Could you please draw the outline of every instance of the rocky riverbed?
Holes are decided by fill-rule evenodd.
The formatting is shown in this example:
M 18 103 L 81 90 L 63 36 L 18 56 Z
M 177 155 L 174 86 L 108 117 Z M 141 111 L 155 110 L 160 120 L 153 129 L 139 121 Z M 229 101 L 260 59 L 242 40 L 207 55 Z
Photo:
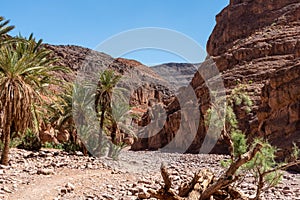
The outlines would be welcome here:
M 190 180 L 195 172 L 203 168 L 207 168 L 213 170 L 218 176 L 222 169 L 218 163 L 226 156 L 218 155 L 209 155 L 175 154 L 156 152 L 141 152 L 123 151 L 120 156 L 118 162 L 108 158 L 101 158 L 85 157 L 79 152 L 71 154 L 59 150 L 49 149 L 43 149 L 38 152 L 32 152 L 23 150 L 11 149 L 11 160 L 9 166 L 0 166 L 0 199 L 10 199 L 14 200 L 21 199 L 47 199 L 51 200 L 56 199 L 115 199 L 132 200 L 143 196 L 143 193 L 149 188 L 158 189 L 162 183 L 162 179 L 160 175 L 160 166 L 162 162 L 166 163 L 170 173 L 174 182 L 173 187 L 177 188 L 183 181 Z M 283 181 L 275 188 L 270 189 L 263 195 L 263 199 L 300 199 L 300 174 L 296 174 L 284 172 Z M 252 183 L 253 177 L 247 177 L 247 183 L 238 185 L 249 196 L 253 195 L 255 187 Z

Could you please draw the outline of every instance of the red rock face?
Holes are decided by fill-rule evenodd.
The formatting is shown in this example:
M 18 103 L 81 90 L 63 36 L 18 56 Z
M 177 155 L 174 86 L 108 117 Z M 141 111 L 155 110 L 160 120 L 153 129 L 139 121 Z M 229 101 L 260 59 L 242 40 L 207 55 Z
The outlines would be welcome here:
M 234 81 L 237 79 L 244 83 L 248 83 L 248 88 L 255 103 L 251 115 L 245 118 L 240 113 L 238 116 L 242 122 L 239 126 L 252 137 L 257 136 L 264 136 L 273 144 L 282 149 L 282 152 L 288 152 L 293 142 L 300 144 L 299 126 L 300 120 L 299 100 L 300 98 L 300 86 L 299 82 L 300 74 L 300 67 L 299 62 L 300 58 L 300 2 L 293 0 L 277 0 L 271 1 L 253 0 L 251 1 L 231 1 L 229 6 L 222 11 L 217 17 L 217 24 L 208 42 L 207 47 L 208 52 L 215 60 L 222 74 L 226 88 L 230 89 L 235 85 Z M 197 76 L 192 83 L 197 89 Z M 214 148 L 217 153 L 219 148 Z
M 279 70 L 274 75 L 262 89 L 262 103 L 259 107 L 259 111 L 257 115 L 260 123 L 259 126 L 259 131 L 265 135 L 272 143 L 281 149 L 280 154 L 283 157 L 291 153 L 291 145 L 293 142 L 299 146 L 300 146 L 300 60 L 298 56 L 298 59 Z
M 300 14 L 299 9 L 298 0 L 274 0 L 270 1 L 258 0 L 231 0 L 229 6 L 224 9 L 221 13 L 216 16 L 217 25 L 211 35 L 207 45 L 207 50 L 210 56 L 218 56 L 228 51 L 237 42 L 241 39 L 248 37 L 252 34 L 258 30 L 265 28 L 263 27 L 274 26 L 280 24 L 289 24 L 294 21 L 298 21 Z
M 216 64 L 221 73 L 227 93 L 239 83 L 247 84 L 247 89 L 254 103 L 250 114 L 246 114 L 239 108 L 235 108 L 238 117 L 240 122 L 239 127 L 251 138 L 259 136 L 265 136 L 272 143 L 283 149 L 281 156 L 284 157 L 291 148 L 293 142 L 297 143 L 300 147 L 300 24 L 300 4 L 299 0 L 274 0 L 270 1 L 256 0 L 231 0 L 229 5 L 216 17 L 217 24 L 209 39 L 207 46 L 207 51 Z M 170 142 L 174 138 L 180 122 L 180 109 L 178 102 L 174 101 L 167 108 L 169 115 L 163 130 L 158 133 L 155 137 L 157 141 L 153 142 L 153 137 L 150 139 L 144 139 L 133 146 L 134 150 L 145 149 L 154 149 L 161 148 Z M 194 89 L 200 104 L 201 119 L 207 110 L 210 102 L 209 93 L 204 81 L 197 72 L 190 84 Z M 187 152 L 197 153 L 199 150 L 206 132 L 206 127 L 200 119 L 197 135 Z M 220 141 L 211 152 L 218 153 L 224 153 L 228 152 L 226 146 Z

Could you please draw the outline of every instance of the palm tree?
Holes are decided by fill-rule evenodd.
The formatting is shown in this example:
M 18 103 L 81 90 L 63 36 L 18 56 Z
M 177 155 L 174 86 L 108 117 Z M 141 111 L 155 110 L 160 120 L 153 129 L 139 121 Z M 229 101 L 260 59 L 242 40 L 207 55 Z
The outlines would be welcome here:
M 49 59 L 51 51 L 47 50 L 41 46 L 42 40 L 36 42 L 32 35 L 27 39 L 21 38 L 11 43 L 4 45 L 0 48 L 0 92 L 1 128 L 3 129 L 4 137 L 4 146 L 1 157 L 1 164 L 7 165 L 9 160 L 9 154 L 10 134 L 14 132 L 19 133 L 23 133 L 27 128 L 32 126 L 33 114 L 32 110 L 35 104 L 43 101 L 44 100 L 40 97 L 45 95 L 48 90 L 44 90 L 51 84 L 59 84 L 58 80 L 54 78 L 53 73 L 55 71 L 62 71 L 64 68 L 52 64 L 57 60 Z
M 92 84 L 83 82 L 76 82 L 73 87 L 72 96 L 72 115 L 77 126 L 86 125 L 90 123 L 94 122 L 95 118 L 93 117 L 94 112 L 93 102 L 95 97 L 95 93 Z
M 120 98 L 119 98 L 113 102 L 112 105 L 113 109 L 112 111 L 112 115 L 113 119 L 117 122 L 118 128 L 124 133 L 129 136 L 136 137 L 134 128 L 132 125 L 132 120 L 134 119 L 138 119 L 138 115 L 132 113 L 132 107 L 127 104 L 124 99 Z
M 0 16 L 0 46 L 8 42 L 9 40 L 7 34 L 7 33 L 13 29 L 14 29 L 14 26 L 8 26 L 9 22 L 9 20 L 5 20 L 4 17 Z
M 56 101 L 54 101 L 46 108 L 50 115 L 43 121 L 48 121 L 45 123 L 50 123 L 52 127 L 54 127 L 59 131 L 63 131 L 67 130 L 70 134 L 70 142 L 75 145 L 79 144 L 84 154 L 87 155 L 88 151 L 85 146 L 84 142 L 86 138 L 85 136 L 88 135 L 88 132 L 80 131 L 83 125 L 84 127 L 92 121 L 88 118 L 92 112 L 94 113 L 93 106 L 91 106 L 94 95 L 91 90 L 89 85 L 80 83 L 82 84 L 77 83 L 71 84 L 66 83 L 65 90 L 61 93 L 56 96 Z
M 104 126 L 105 116 L 112 116 L 112 109 L 111 104 L 112 100 L 113 90 L 116 85 L 119 81 L 121 77 L 120 75 L 116 75 L 113 70 L 106 70 L 102 72 L 101 71 L 95 98 L 95 109 L 97 114 L 100 118 L 99 127 L 100 125 L 99 137 L 98 141 L 99 145 L 97 151 L 97 152 L 101 152 L 101 146 L 103 138 L 102 133 L 103 135 L 103 130 Z M 112 128 L 113 128 L 111 136 L 112 136 L 112 141 L 116 140 L 115 139 L 114 135 L 115 135 L 114 131 L 116 131 L 117 124 L 116 123 L 114 119 L 112 123 Z
M 53 126 L 54 126 L 59 130 L 69 129 L 67 130 L 69 131 L 73 131 L 71 130 L 75 129 L 73 116 L 72 113 L 72 102 L 73 96 L 72 92 L 73 88 L 73 85 L 71 84 L 66 83 L 65 90 L 56 96 L 56 100 L 52 102 L 48 105 L 46 109 L 50 113 L 48 117 L 47 115 L 45 120 L 44 118 L 45 123 L 49 123 Z
M 14 26 L 8 26 L 9 20 L 5 20 L 4 17 L 0 16 L 0 47 L 5 44 L 8 43 L 9 39 L 6 34 L 14 28 Z M 3 136 L 1 128 L 0 129 L 0 139 L 3 140 Z

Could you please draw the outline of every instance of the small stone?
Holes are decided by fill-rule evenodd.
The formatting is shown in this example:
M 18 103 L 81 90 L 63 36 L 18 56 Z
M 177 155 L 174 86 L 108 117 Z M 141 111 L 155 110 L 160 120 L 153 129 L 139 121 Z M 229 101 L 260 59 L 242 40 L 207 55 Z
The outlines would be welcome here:
M 150 194 L 142 192 L 138 193 L 138 198 L 141 199 L 146 199 L 150 198 Z
M 107 194 L 103 194 L 102 197 L 103 197 L 110 200 L 114 200 L 115 198 L 111 195 Z
M 292 194 L 292 192 L 289 187 L 287 187 L 287 186 L 283 188 L 282 193 L 286 195 L 288 194 Z
M 92 169 L 93 167 L 93 165 L 89 163 L 87 163 L 86 166 L 87 169 Z
M 68 182 L 65 186 L 66 189 L 67 187 L 68 192 L 73 191 L 75 188 L 76 187 L 72 184 Z
M 83 156 L 83 153 L 81 151 L 77 151 L 75 152 L 76 156 Z
M 290 190 L 290 188 L 286 186 L 282 189 L 285 190 Z
M 39 169 L 37 172 L 38 175 L 50 175 L 54 174 L 54 170 L 52 169 Z
M 132 195 L 133 195 L 139 192 L 140 191 L 136 188 L 131 188 L 130 190 L 129 188 L 129 193 L 130 191 Z
M 180 178 L 179 176 L 174 176 L 173 179 L 173 181 L 177 181 L 181 179 Z
M 0 189 L 8 193 L 12 193 L 12 191 L 8 188 L 4 186 L 5 187 L 3 187 Z
M 143 180 L 138 180 L 138 183 L 147 184 L 151 185 L 152 183 L 152 182 L 148 180 L 142 179 Z
M 106 187 L 112 189 L 110 188 L 114 188 L 113 185 L 107 185 Z
M 1 165 L 0 163 L 0 169 L 9 169 L 10 167 L 11 166 Z
M 138 186 L 138 188 L 137 186 L 138 192 L 146 192 L 146 188 Z
M 62 194 L 66 194 L 68 192 L 66 188 L 61 188 L 60 193 Z

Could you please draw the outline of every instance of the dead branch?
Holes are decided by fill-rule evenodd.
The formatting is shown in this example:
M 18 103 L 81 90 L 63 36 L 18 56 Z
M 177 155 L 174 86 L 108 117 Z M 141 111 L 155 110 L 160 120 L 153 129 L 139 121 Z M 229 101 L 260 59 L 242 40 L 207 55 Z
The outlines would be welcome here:
M 258 152 L 259 152 L 262 147 L 262 145 L 258 143 L 253 149 L 240 156 L 237 160 L 233 162 L 225 173 L 214 183 L 203 192 L 201 196 L 200 200 L 205 200 L 207 199 L 217 191 L 221 189 L 229 186 L 235 179 L 234 174 L 235 176 L 236 171 L 244 164 L 251 160 L 256 154 Z
M 191 182 L 189 183 L 185 183 L 180 186 L 179 191 L 179 196 L 183 197 L 187 197 L 188 195 L 193 189 L 195 185 L 203 175 L 203 172 L 201 171 L 197 171 L 199 172 L 195 173 L 193 178 Z
M 213 173 L 212 173 L 206 169 L 205 169 L 201 171 L 196 175 L 196 173 L 192 181 L 192 183 L 194 179 L 197 179 L 196 185 L 195 183 L 193 187 L 192 185 L 192 189 L 189 194 L 188 197 L 189 200 L 198 200 L 201 196 L 202 192 L 206 190 L 209 185 L 210 184 L 211 184 L 214 177 Z

